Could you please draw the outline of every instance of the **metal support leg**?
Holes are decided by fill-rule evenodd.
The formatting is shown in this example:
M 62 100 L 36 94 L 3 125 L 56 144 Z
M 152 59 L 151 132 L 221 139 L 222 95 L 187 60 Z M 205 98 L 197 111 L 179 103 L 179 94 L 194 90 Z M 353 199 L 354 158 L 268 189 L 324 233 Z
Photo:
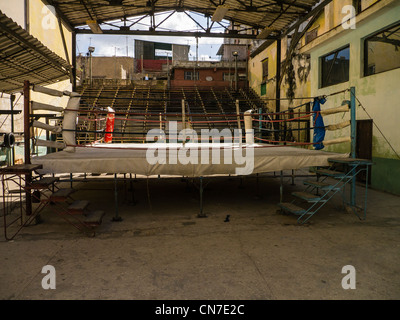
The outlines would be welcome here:
M 207 216 L 203 213 L 203 177 L 200 177 L 199 179 L 200 185 L 199 183 L 200 200 L 200 211 L 198 215 L 198 218 L 203 218 Z
M 130 183 L 131 199 L 131 203 L 129 204 L 134 205 L 136 204 L 135 197 L 135 192 L 132 179 L 132 175 L 130 175 L 130 181 L 129 179 Z
M 351 195 L 350 204 L 352 207 L 356 207 L 356 169 L 354 166 L 352 170 L 353 171 L 353 175 L 351 183 Z
M 115 174 L 114 177 L 114 189 L 115 207 L 115 215 L 112 220 L 112 221 L 117 222 L 122 221 L 122 219 L 118 214 L 118 187 L 117 174 Z
M 365 191 L 364 208 L 364 215 L 363 220 L 366 220 L 366 216 L 367 200 L 368 189 L 369 177 L 369 165 L 366 165 L 366 178 Z
M 243 177 L 240 177 L 240 183 L 238 188 L 240 189 L 244 189 L 243 181 Z
M 351 87 L 350 90 L 350 110 L 351 118 L 350 123 L 351 121 L 351 158 L 356 158 L 356 106 L 355 91 L 355 87 Z M 350 205 L 355 207 L 356 203 L 356 186 L 355 167 L 353 167 L 353 171 L 354 170 L 352 179 L 351 184 L 351 188 Z
M 280 203 L 283 203 L 283 171 L 280 171 Z

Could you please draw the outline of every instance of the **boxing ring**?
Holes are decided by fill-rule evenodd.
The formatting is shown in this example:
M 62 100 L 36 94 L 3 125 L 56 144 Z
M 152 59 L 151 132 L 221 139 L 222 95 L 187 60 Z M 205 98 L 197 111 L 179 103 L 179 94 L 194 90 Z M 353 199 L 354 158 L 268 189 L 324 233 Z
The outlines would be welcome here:
M 191 127 L 195 114 L 184 113 L 186 102 L 182 101 L 181 121 L 169 121 L 167 130 L 163 130 L 161 124 L 166 122 L 165 115 L 160 115 L 160 128 L 150 130 L 146 138 L 140 143 L 111 143 L 114 133 L 113 122 L 119 114 L 111 109 L 92 111 L 107 119 L 106 126 L 96 132 L 102 139 L 83 144 L 77 144 L 76 136 L 78 119 L 81 115 L 79 94 L 72 92 L 62 92 L 38 86 L 32 86 L 25 81 L 24 92 L 24 131 L 25 165 L 37 165 L 35 172 L 40 177 L 69 174 L 72 187 L 73 174 L 84 174 L 86 182 L 88 175 L 108 174 L 114 176 L 115 214 L 114 221 L 121 221 L 118 212 L 118 175 L 123 174 L 126 182 L 126 174 L 148 177 L 155 176 L 159 178 L 169 177 L 192 178 L 199 178 L 200 204 L 199 217 L 204 217 L 203 208 L 203 179 L 221 176 L 236 176 L 240 177 L 275 172 L 280 172 L 281 182 L 281 201 L 283 190 L 283 170 L 295 170 L 313 167 L 329 167 L 329 158 L 346 159 L 355 157 L 355 102 L 344 100 L 341 106 L 324 110 L 317 109 L 303 113 L 298 112 L 298 118 L 309 122 L 313 116 L 314 132 L 322 128 L 326 130 L 339 130 L 351 126 L 351 135 L 333 140 L 315 140 L 315 132 L 313 142 L 276 141 L 264 138 L 254 132 L 264 130 L 263 125 L 286 121 L 279 118 L 281 113 L 264 113 L 260 110 L 237 111 L 228 122 L 237 125 L 232 134 L 229 130 L 208 130 L 206 135 L 199 135 Z M 69 96 L 67 108 L 30 101 L 30 90 L 57 97 Z M 350 113 L 350 120 L 335 125 L 325 126 L 317 125 L 316 119 L 335 113 Z M 62 125 L 54 126 L 38 121 L 44 114 L 34 115 L 38 110 L 49 112 L 61 113 Z M 351 154 L 335 153 L 321 150 L 323 145 L 351 142 Z M 33 132 L 35 128 L 62 135 L 62 142 L 45 140 L 33 136 Z M 55 148 L 59 151 L 39 156 L 32 156 L 31 146 Z M 31 214 L 32 190 L 25 187 L 25 204 L 27 217 Z M 31 183 L 34 173 L 25 173 L 26 186 Z M 313 102 L 319 102 L 321 97 L 316 97 Z M 176 131 L 179 122 L 181 131 Z
M 272 141 L 261 138 L 254 130 L 262 130 L 262 124 L 274 124 L 284 121 L 279 119 L 279 113 L 261 113 L 251 109 L 240 114 L 238 101 L 236 107 L 236 114 L 230 115 L 234 119 L 226 121 L 232 129 L 232 122 L 236 127 L 232 132 L 227 129 L 219 130 L 215 129 L 206 131 L 204 135 L 192 129 L 192 124 L 205 122 L 192 119 L 200 114 L 186 114 L 187 102 L 182 101 L 181 121 L 166 121 L 167 114 L 159 114 L 159 120 L 145 120 L 148 115 L 131 113 L 142 117 L 134 120 L 140 122 L 152 121 L 160 124 L 160 129 L 150 129 L 141 143 L 111 143 L 115 132 L 114 122 L 120 114 L 127 115 L 129 113 L 117 113 L 109 107 L 104 110 L 94 110 L 90 112 L 107 120 L 103 128 L 95 132 L 104 137 L 100 140 L 78 145 L 76 139 L 78 119 L 84 115 L 85 121 L 89 120 L 86 113 L 80 110 L 80 97 L 78 93 L 61 92 L 34 85 L 32 91 L 55 96 L 66 95 L 70 97 L 66 109 L 32 102 L 32 110 L 49 110 L 63 113 L 62 126 L 50 126 L 37 121 L 33 121 L 33 126 L 62 134 L 63 142 L 49 141 L 34 139 L 34 145 L 52 147 L 62 151 L 28 159 L 33 163 L 44 165 L 39 174 L 74 173 L 102 173 L 117 174 L 126 173 L 144 175 L 199 177 L 219 175 L 244 175 L 298 169 L 316 166 L 328 166 L 328 158 L 346 158 L 350 155 L 309 149 L 309 148 L 322 149 L 321 144 L 340 143 L 353 140 L 350 136 L 330 141 L 323 140 L 303 143 L 286 141 Z M 321 111 L 321 110 L 298 114 L 298 118 L 308 122 L 312 116 L 322 119 L 323 115 L 348 112 L 350 108 L 349 101 L 344 101 L 342 106 Z M 350 125 L 350 120 L 337 125 L 326 126 L 326 130 L 338 130 Z M 27 133 L 31 129 L 26 128 Z M 277 120 L 272 120 L 274 116 Z
M 285 170 L 294 170 L 317 166 L 328 166 L 328 158 L 347 158 L 348 154 L 335 153 L 316 150 L 310 150 L 287 146 L 278 146 L 270 144 L 225 144 L 201 143 L 200 147 L 198 143 L 164 143 L 153 143 L 107 144 L 97 143 L 92 145 L 77 147 L 75 152 L 62 151 L 32 158 L 32 164 L 42 164 L 43 168 L 38 173 L 45 174 L 72 173 L 87 173 L 134 174 L 148 176 L 173 176 L 194 178 L 199 177 L 225 175 L 238 175 L 238 169 L 242 169 L 246 174 L 253 174 L 275 172 Z M 152 162 L 152 155 L 165 151 L 164 163 Z M 184 165 L 176 154 L 182 151 L 186 151 L 195 155 L 182 158 L 189 160 Z M 240 161 L 235 161 L 236 152 L 241 154 Z

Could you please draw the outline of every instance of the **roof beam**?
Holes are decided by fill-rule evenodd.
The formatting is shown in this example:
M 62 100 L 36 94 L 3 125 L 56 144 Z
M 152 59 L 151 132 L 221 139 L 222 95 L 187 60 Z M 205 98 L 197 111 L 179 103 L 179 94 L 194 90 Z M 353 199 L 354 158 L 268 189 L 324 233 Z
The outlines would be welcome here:
M 317 6 L 309 12 L 304 16 L 299 19 L 293 24 L 284 32 L 282 33 L 282 37 L 286 36 L 287 35 L 292 31 L 294 30 L 304 22 L 315 15 L 315 14 L 319 14 L 332 0 L 324 0 Z
M 305 5 L 296 3 L 296 0 L 292 1 L 284 0 L 274 0 L 275 3 L 282 6 L 283 5 L 289 5 L 293 7 L 300 8 L 306 10 L 307 12 L 311 10 L 312 8 L 312 6 Z
M 114 35 L 135 35 L 158 36 L 174 36 L 197 37 L 224 38 L 233 38 L 252 39 L 256 39 L 256 35 L 248 34 L 241 34 L 239 33 L 235 34 L 223 33 L 201 32 L 195 32 L 173 31 L 157 31 L 135 30 L 112 30 L 103 30 L 103 34 Z M 89 29 L 75 29 L 76 34 L 92 34 L 92 31 Z M 270 36 L 266 38 L 275 40 L 278 37 Z

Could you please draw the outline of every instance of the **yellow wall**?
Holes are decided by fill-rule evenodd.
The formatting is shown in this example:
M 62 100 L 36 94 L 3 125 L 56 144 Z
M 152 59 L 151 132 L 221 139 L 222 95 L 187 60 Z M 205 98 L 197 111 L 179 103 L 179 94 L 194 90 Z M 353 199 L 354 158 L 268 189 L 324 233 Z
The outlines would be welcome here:
M 266 88 L 267 88 L 267 92 L 266 96 L 261 97 L 275 97 L 275 91 L 276 84 L 275 80 L 276 74 L 276 56 L 277 52 L 276 43 L 275 41 L 274 43 L 261 53 L 254 57 L 253 59 L 249 60 L 249 85 L 257 94 L 261 96 L 261 85 L 263 81 L 262 76 L 262 61 L 268 58 L 268 78 Z M 271 110 L 275 109 L 275 101 L 267 101 L 268 106 Z
M 1 10 L 3 14 L 10 18 L 20 26 L 25 29 L 26 25 L 25 24 L 25 0 L 11 0 L 13 1 L 0 0 L 0 10 Z
M 51 10 L 46 7 L 41 0 L 29 0 L 29 11 L 30 31 L 31 35 L 35 37 L 51 50 L 61 57 L 67 60 L 64 49 L 61 34 L 59 27 L 58 20 Z M 68 50 L 69 59 L 72 60 L 72 33 L 63 25 L 63 31 Z
M 41 0 L 29 0 L 29 29 L 31 35 L 35 37 L 56 54 L 68 61 L 65 52 L 58 21 L 56 17 L 50 9 L 46 6 L 45 6 Z M 40 94 L 35 94 L 33 91 L 32 96 L 32 100 L 40 101 L 40 102 L 60 105 L 65 107 L 68 100 L 65 98 L 56 98 Z M 69 61 L 72 62 L 72 33 L 63 25 L 63 31 L 68 51 Z M 72 85 L 68 79 L 64 81 L 57 82 L 47 87 L 62 91 L 66 90 L 71 91 Z
M 267 58 L 269 59 L 269 81 L 267 84 L 267 94 L 261 98 L 270 99 L 275 99 L 276 84 L 274 79 L 276 76 L 276 41 L 262 52 L 253 58 L 249 60 L 249 85 L 257 94 L 261 95 L 262 71 L 262 61 Z M 335 28 L 341 25 L 343 18 L 347 16 L 348 12 L 342 13 L 342 8 L 346 5 L 352 5 L 354 0 L 334 0 L 326 6 L 324 10 L 309 29 L 309 31 L 318 29 L 317 34 L 318 37 Z M 307 82 L 301 81 L 297 74 L 298 68 L 304 68 L 304 64 L 308 64 L 311 62 L 302 55 L 299 59 L 293 59 L 292 63 L 296 73 L 296 81 L 295 98 L 311 96 L 311 79 L 309 75 Z M 285 100 L 281 100 L 281 111 L 285 110 L 290 107 L 294 107 L 307 101 L 307 99 L 300 100 L 295 100 L 291 101 Z M 286 58 L 286 53 L 289 46 L 288 38 L 283 38 L 281 42 L 282 53 L 281 58 L 282 63 Z M 286 82 L 286 75 L 282 74 L 283 80 L 281 86 L 281 98 L 286 98 L 287 94 L 288 86 Z M 362 11 L 379 1 L 377 0 L 362 0 L 361 5 Z M 296 48 L 299 49 L 307 44 L 304 35 Z M 268 105 L 274 112 L 275 108 L 275 102 L 268 99 Z

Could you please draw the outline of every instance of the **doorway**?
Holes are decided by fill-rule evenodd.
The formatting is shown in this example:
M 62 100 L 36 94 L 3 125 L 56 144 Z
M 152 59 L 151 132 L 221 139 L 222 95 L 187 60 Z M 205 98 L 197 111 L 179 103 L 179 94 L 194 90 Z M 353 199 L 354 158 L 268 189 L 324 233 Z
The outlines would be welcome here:
M 370 119 L 366 120 L 356 120 L 356 157 L 361 159 L 365 159 L 372 160 L 372 144 L 373 124 L 373 120 Z M 357 180 L 361 182 L 366 182 L 366 172 L 361 172 L 358 176 Z M 370 165 L 368 179 L 369 185 L 371 182 L 371 167 Z

